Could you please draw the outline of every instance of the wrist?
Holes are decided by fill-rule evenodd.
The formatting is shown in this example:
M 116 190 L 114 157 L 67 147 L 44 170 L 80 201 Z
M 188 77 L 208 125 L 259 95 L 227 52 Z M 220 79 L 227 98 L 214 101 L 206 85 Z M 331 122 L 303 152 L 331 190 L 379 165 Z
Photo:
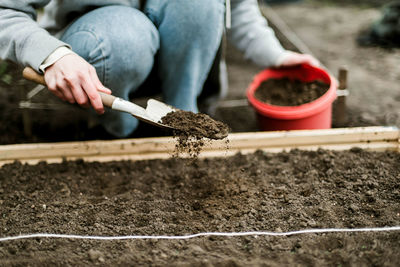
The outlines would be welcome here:
M 285 50 L 277 59 L 275 63 L 275 67 L 281 67 L 286 60 L 292 55 L 294 54 L 294 52 L 287 50 Z
M 40 66 L 39 69 L 44 73 L 47 68 L 51 66 L 60 59 L 65 56 L 71 54 L 75 54 L 71 49 L 65 46 L 61 46 L 63 47 L 59 47 L 50 54 L 43 62 Z

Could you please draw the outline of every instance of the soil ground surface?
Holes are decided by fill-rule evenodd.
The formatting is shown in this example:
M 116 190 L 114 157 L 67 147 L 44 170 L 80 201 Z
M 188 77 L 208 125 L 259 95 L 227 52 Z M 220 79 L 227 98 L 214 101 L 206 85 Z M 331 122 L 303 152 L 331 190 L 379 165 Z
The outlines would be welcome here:
M 22 165 L 18 163 L 9 164 L 0 169 L 0 236 L 6 236 L 39 232 L 90 235 L 179 235 L 213 231 L 232 232 L 255 231 L 274 231 L 278 232 L 314 228 L 353 228 L 395 226 L 400 224 L 400 154 L 392 152 L 379 153 L 353 149 L 346 152 L 317 151 L 313 152 L 292 151 L 275 154 L 264 153 L 260 151 L 249 155 L 238 154 L 228 158 L 206 159 L 185 162 L 181 159 L 157 160 L 132 162 L 88 163 L 79 161 L 48 165 L 44 163 L 34 166 Z M 382 232 L 378 233 L 338 233 L 302 235 L 287 237 L 205 237 L 188 240 L 162 240 L 89 241 L 40 238 L 0 243 L 0 265 L 98 265 L 207 266 L 297 266 L 400 266 L 400 232 Z
M 325 83 L 318 81 L 308 82 L 304 82 L 297 80 L 293 80 L 286 78 L 280 79 L 269 79 L 261 83 L 257 90 L 255 91 L 254 95 L 259 101 L 270 104 L 274 105 L 283 106 L 296 106 L 311 102 L 317 99 L 327 92 L 329 85 Z

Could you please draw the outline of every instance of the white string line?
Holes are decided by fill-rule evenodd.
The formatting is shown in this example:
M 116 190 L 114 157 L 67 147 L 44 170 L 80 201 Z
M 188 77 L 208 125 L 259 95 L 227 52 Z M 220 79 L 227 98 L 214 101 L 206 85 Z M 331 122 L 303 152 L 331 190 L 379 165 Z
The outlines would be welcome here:
M 116 236 L 95 236 L 79 235 L 57 234 L 52 234 L 42 233 L 13 236 L 0 238 L 0 242 L 22 239 L 39 238 L 52 238 L 75 239 L 100 240 L 116 240 L 139 239 L 181 239 L 179 240 L 200 237 L 218 236 L 227 237 L 256 236 L 287 236 L 303 234 L 324 233 L 353 232 L 372 232 L 395 231 L 400 231 L 400 226 L 394 226 L 392 227 L 362 228 L 336 228 L 314 229 L 310 229 L 285 232 L 269 232 L 263 231 L 241 232 L 206 232 L 194 234 L 177 236 L 170 236 L 162 235 L 158 236 L 148 235 L 138 235 Z

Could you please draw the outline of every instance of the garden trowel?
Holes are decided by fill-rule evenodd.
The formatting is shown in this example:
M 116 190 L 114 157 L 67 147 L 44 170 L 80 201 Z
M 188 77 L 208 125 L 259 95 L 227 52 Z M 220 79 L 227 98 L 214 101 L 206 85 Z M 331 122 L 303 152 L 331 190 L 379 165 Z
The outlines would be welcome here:
M 161 123 L 161 119 L 166 115 L 171 112 L 177 111 L 177 109 L 162 102 L 158 101 L 154 99 L 149 99 L 147 103 L 147 107 L 144 108 L 129 101 L 124 100 L 118 97 L 99 92 L 104 106 L 106 106 L 114 110 L 125 112 L 130 114 L 136 118 L 143 121 L 154 125 L 159 127 L 172 129 L 172 127 Z M 41 75 L 31 68 L 27 66 L 23 71 L 23 76 L 25 79 L 47 86 L 43 75 Z

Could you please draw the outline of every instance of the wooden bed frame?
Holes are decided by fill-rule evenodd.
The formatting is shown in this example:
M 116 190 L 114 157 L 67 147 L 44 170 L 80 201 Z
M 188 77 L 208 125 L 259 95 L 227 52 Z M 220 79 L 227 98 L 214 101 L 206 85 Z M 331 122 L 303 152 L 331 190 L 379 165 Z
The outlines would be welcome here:
M 395 127 L 361 127 L 357 128 L 341 128 L 321 130 L 310 130 L 240 133 L 230 134 L 228 138 L 229 142 L 225 140 L 208 142 L 198 157 L 226 157 L 239 152 L 244 153 L 249 153 L 259 150 L 270 152 L 279 152 L 296 148 L 304 150 L 315 150 L 319 148 L 333 150 L 345 150 L 355 147 L 377 151 L 383 151 L 387 150 L 400 151 L 399 139 L 400 135 L 399 129 Z M 35 164 L 41 161 L 45 161 L 49 163 L 59 162 L 66 160 L 82 159 L 86 161 L 97 161 L 104 162 L 109 161 L 159 159 L 172 157 L 176 140 L 171 137 L 159 137 L 155 138 L 127 139 L 105 141 L 100 140 L 94 141 L 51 143 L 20 144 L 0 146 L 0 166 L 17 160 L 23 163 Z

